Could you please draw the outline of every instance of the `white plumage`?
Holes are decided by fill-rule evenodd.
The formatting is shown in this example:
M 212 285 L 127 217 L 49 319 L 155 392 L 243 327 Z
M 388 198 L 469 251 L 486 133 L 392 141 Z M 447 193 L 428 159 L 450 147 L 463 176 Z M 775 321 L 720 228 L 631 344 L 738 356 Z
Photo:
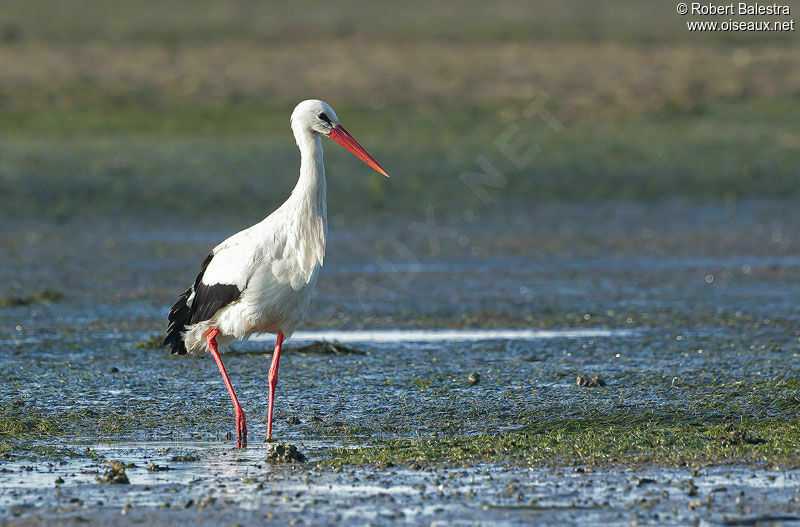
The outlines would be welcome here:
M 224 347 L 235 339 L 245 338 L 254 333 L 268 332 L 279 334 L 270 375 L 271 386 L 268 425 L 268 438 L 271 431 L 272 396 L 277 378 L 277 367 L 281 343 L 295 331 L 307 312 L 325 254 L 327 231 L 326 183 L 321 136 L 330 136 L 383 175 L 387 174 L 340 124 L 334 110 L 322 100 L 306 100 L 297 105 L 291 116 L 291 127 L 301 154 L 300 177 L 289 198 L 276 210 L 261 222 L 228 238 L 211 251 L 194 283 L 178 300 L 170 312 L 165 344 L 171 345 L 173 353 L 201 353 L 208 349 L 214 355 L 237 411 L 237 432 L 244 428 L 244 417 L 218 354 L 218 347 Z

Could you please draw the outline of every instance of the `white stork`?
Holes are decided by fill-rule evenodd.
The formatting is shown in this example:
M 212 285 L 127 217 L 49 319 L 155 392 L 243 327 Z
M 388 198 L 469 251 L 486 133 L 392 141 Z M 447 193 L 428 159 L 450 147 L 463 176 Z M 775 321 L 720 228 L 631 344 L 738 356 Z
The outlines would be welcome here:
M 278 334 L 268 376 L 269 388 L 267 439 L 271 438 L 274 394 L 277 383 L 280 354 L 283 341 L 292 335 L 307 311 L 324 257 L 327 232 L 326 182 L 321 135 L 331 137 L 375 170 L 388 177 L 381 167 L 339 123 L 337 115 L 329 105 L 319 100 L 307 100 L 298 104 L 291 115 L 291 127 L 301 154 L 300 177 L 290 196 L 281 206 L 261 222 L 230 237 L 215 247 L 206 257 L 192 286 L 182 294 L 169 312 L 169 321 L 164 345 L 170 345 L 174 354 L 211 352 L 223 378 L 235 408 L 238 447 L 245 447 L 247 433 L 245 417 L 218 352 L 236 339 L 245 339 L 253 333 L 267 332 Z

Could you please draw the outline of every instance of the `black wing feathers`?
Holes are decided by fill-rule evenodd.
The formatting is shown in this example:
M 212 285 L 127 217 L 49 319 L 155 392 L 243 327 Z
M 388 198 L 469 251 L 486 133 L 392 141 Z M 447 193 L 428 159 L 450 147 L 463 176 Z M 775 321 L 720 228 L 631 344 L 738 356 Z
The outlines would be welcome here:
M 238 299 L 241 293 L 236 285 L 224 284 L 216 284 L 209 286 L 201 283 L 195 289 L 195 297 L 193 303 L 190 324 L 201 322 L 209 319 L 221 308 Z
M 206 269 L 213 257 L 213 251 L 203 261 L 200 272 L 197 276 L 193 286 L 181 295 L 170 311 L 168 317 L 168 327 L 164 344 L 172 347 L 171 353 L 182 355 L 187 353 L 182 334 L 186 329 L 190 325 L 207 320 L 213 316 L 219 309 L 241 297 L 241 292 L 236 285 L 224 284 L 215 284 L 210 286 L 202 283 L 202 278 Z M 190 306 L 187 301 L 194 291 L 194 298 Z

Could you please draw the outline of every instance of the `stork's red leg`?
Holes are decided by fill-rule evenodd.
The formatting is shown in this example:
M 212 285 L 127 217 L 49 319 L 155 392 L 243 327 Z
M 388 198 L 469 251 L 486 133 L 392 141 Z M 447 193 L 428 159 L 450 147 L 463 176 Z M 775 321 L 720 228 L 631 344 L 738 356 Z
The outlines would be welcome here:
M 273 415 L 273 406 L 275 389 L 278 382 L 278 372 L 281 348 L 284 337 L 282 332 L 278 332 L 275 348 L 268 377 L 269 383 L 268 419 L 267 428 L 267 440 L 270 440 L 271 436 Z
M 233 403 L 236 415 L 237 443 L 237 447 L 242 448 L 247 446 L 247 433 L 245 415 L 239 403 L 222 361 L 217 348 L 216 336 L 219 330 L 215 328 L 207 334 L 207 339 L 208 347 L 220 371 Z

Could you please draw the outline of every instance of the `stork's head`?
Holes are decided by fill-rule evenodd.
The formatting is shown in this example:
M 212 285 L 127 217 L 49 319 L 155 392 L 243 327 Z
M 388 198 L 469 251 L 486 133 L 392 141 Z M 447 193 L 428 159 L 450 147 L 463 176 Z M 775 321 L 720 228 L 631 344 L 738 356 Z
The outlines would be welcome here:
M 385 176 L 389 177 L 385 171 L 347 131 L 340 125 L 338 117 L 332 108 L 324 101 L 313 99 L 303 101 L 296 106 L 291 117 L 291 125 L 296 134 L 300 131 L 305 131 L 330 137 L 336 141 L 368 165 Z

